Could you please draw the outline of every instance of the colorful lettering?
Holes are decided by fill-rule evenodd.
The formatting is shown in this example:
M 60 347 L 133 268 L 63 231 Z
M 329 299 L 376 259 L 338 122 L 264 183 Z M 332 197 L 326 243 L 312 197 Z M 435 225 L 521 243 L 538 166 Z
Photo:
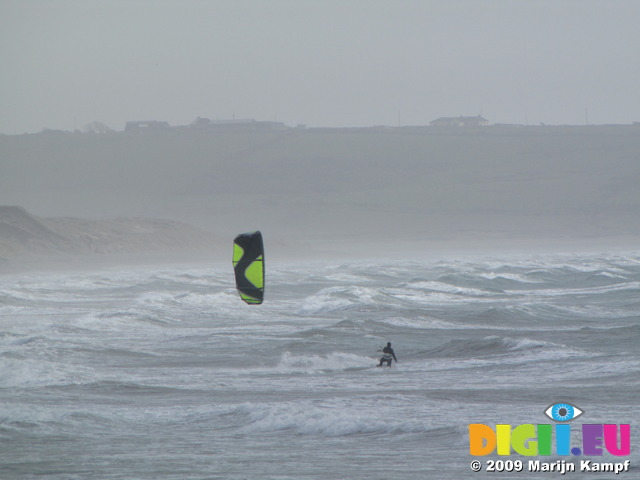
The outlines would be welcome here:
M 616 456 L 625 456 L 630 455 L 630 451 L 631 447 L 630 442 L 630 424 L 623 424 L 619 425 L 620 433 L 620 448 L 618 448 L 617 435 L 618 425 L 612 424 L 606 424 L 603 426 L 604 432 L 604 439 L 606 448 L 609 453 Z
M 521 455 L 530 456 L 536 455 L 538 452 L 538 442 L 536 439 L 536 431 L 534 425 L 530 424 L 525 424 L 514 427 L 511 438 L 511 443 L 514 450 Z
M 546 424 L 537 424 L 538 442 L 538 454 L 541 455 L 550 456 L 552 451 L 552 425 Z
M 476 456 L 484 456 L 493 452 L 496 446 L 496 438 L 495 433 L 492 428 L 484 424 L 470 424 L 469 427 L 470 449 L 470 454 Z
M 499 455 L 506 456 L 511 455 L 512 449 L 518 454 L 525 456 L 551 456 L 552 452 L 553 425 L 547 424 L 524 424 L 513 427 L 508 424 L 498 424 L 493 428 L 484 424 L 469 424 L 469 440 L 470 454 L 474 456 L 485 456 L 495 452 Z M 602 456 L 604 450 L 615 456 L 629 456 L 631 449 L 630 424 L 582 424 L 582 448 L 578 447 L 571 448 L 571 426 L 567 424 L 555 424 L 555 453 L 560 456 L 581 455 Z
M 583 452 L 585 455 L 602 456 L 603 434 L 603 425 L 599 424 L 585 424 L 582 426 L 583 436 Z
M 556 424 L 556 451 L 557 455 L 561 455 L 566 456 L 570 454 L 570 425 L 566 424 Z

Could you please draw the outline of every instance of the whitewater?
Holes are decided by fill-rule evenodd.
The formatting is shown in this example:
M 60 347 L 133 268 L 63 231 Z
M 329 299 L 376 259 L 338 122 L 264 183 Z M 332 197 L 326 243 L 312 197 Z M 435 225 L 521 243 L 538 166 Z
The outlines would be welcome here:
M 468 431 L 469 423 L 502 424 L 554 423 L 543 412 L 553 402 L 569 402 L 585 412 L 576 423 L 631 423 L 631 457 L 619 458 L 606 454 L 591 461 L 632 461 L 627 478 L 640 478 L 640 408 L 640 253 L 480 257 L 418 262 L 268 262 L 265 304 L 247 307 L 234 290 L 232 266 L 200 264 L 97 269 L 93 271 L 25 273 L 0 276 L 0 479 L 376 479 L 551 478 L 550 473 L 471 472 Z M 391 341 L 399 362 L 391 368 L 377 368 L 380 347 Z M 524 457 L 514 454 L 509 459 L 580 462 L 585 457 Z M 612 478 L 610 473 L 589 473 L 587 478 Z

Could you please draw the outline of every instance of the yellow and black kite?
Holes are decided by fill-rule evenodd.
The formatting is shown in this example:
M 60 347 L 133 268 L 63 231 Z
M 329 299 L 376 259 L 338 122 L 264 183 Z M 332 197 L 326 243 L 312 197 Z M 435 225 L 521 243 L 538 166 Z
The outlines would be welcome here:
M 260 231 L 237 235 L 234 240 L 233 257 L 233 264 L 235 275 L 237 289 L 241 298 L 248 304 L 254 305 L 262 303 L 264 298 L 264 285 L 265 275 L 264 252 L 262 235 Z

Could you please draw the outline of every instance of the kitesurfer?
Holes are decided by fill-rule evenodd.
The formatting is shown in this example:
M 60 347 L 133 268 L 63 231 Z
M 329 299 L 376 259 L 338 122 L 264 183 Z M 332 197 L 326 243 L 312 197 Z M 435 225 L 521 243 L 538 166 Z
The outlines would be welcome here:
M 394 352 L 393 348 L 391 346 L 391 342 L 387 342 L 387 346 L 382 349 L 383 355 L 380 360 L 378 367 L 382 366 L 386 362 L 388 367 L 391 367 L 391 364 L 394 359 L 397 364 L 397 359 Z

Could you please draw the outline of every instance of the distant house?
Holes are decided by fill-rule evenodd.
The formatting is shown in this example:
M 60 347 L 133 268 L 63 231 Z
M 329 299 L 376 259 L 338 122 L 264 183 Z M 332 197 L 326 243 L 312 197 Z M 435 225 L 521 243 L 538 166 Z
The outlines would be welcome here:
M 482 116 L 478 116 L 468 117 L 461 116 L 457 117 L 441 117 L 430 122 L 430 126 L 443 127 L 472 127 L 485 126 L 489 125 L 489 121 Z
M 125 133 L 138 133 L 156 131 L 167 131 L 170 127 L 169 123 L 165 121 L 128 121 L 125 126 Z
M 287 128 L 284 123 L 272 121 L 258 121 L 254 119 L 239 119 L 211 120 L 208 118 L 198 117 L 190 124 L 190 128 L 213 130 L 251 131 L 262 130 L 283 130 Z

